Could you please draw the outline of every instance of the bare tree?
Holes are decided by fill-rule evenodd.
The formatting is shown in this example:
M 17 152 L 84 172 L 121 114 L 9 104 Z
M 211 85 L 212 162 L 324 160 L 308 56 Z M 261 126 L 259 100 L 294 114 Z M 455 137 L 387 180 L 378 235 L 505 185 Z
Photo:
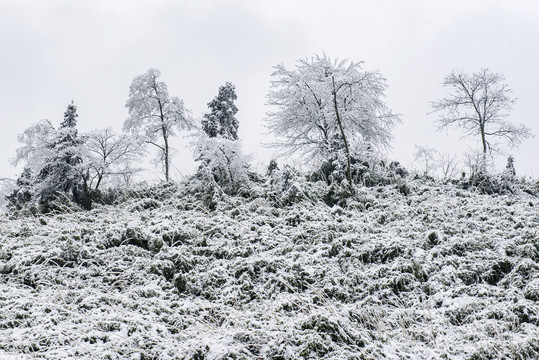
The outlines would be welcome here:
M 505 79 L 503 75 L 498 73 L 492 73 L 487 69 L 482 69 L 481 71 L 470 75 L 458 70 L 453 71 L 445 77 L 442 86 L 452 89 L 450 95 L 440 100 L 430 102 L 434 112 L 441 112 L 438 121 L 440 129 L 453 125 L 460 127 L 464 132 L 466 136 L 480 136 L 481 142 L 483 163 L 479 169 L 481 173 L 486 173 L 486 155 L 497 149 L 497 145 L 489 139 L 506 140 L 511 147 L 518 146 L 521 141 L 532 136 L 531 130 L 523 125 L 515 125 L 506 120 L 517 99 L 511 97 L 511 89 L 504 83 Z
M 147 143 L 159 148 L 159 158 L 163 165 L 165 175 L 165 179 L 168 183 L 170 176 L 169 172 L 170 166 L 170 151 L 169 140 L 170 136 L 174 136 L 176 130 L 187 130 L 193 127 L 192 121 L 188 116 L 182 100 L 177 97 L 170 97 L 166 84 L 158 79 L 160 75 L 160 71 L 156 69 L 150 68 L 147 72 L 134 78 L 129 90 L 129 97 L 126 104 L 130 115 L 124 124 L 124 129 L 137 135 Z
M 288 70 L 282 65 L 276 66 L 268 97 L 270 105 L 276 107 L 277 111 L 268 113 L 267 123 L 269 128 L 282 140 L 275 145 L 289 153 L 299 152 L 304 155 L 324 158 L 341 153 L 345 154 L 348 184 L 352 193 L 351 162 L 351 149 L 359 143 L 369 147 L 388 146 L 391 140 L 391 129 L 399 121 L 398 117 L 390 111 L 383 100 L 387 86 L 383 77 L 377 72 L 362 70 L 361 63 L 333 60 L 325 55 L 299 61 L 294 70 Z
M 441 171 L 442 179 L 446 180 L 454 178 L 458 174 L 459 168 L 459 162 L 456 154 L 440 153 L 439 156 L 439 166 Z
M 90 183 L 94 190 L 98 190 L 103 181 L 111 177 L 120 177 L 124 178 L 127 174 L 129 178 L 140 169 L 131 166 L 131 163 L 143 156 L 144 150 L 141 141 L 135 137 L 124 134 L 117 135 L 110 127 L 105 129 L 96 130 L 84 135 L 86 152 L 89 158 Z
M 436 149 L 428 147 L 415 145 L 416 151 L 414 155 L 414 159 L 418 162 L 420 166 L 424 176 L 429 176 L 429 173 L 434 172 L 438 169 L 440 164 L 437 159 L 439 157 L 439 153 Z

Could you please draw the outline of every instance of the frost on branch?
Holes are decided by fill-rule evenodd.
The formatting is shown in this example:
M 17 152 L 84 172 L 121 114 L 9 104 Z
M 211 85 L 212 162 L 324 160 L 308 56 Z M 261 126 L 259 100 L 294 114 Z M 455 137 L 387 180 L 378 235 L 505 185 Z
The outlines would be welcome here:
M 53 155 L 52 149 L 58 133 L 49 120 L 42 120 L 31 126 L 18 136 L 18 141 L 24 145 L 16 150 L 16 157 L 11 161 L 15 166 L 22 162 L 25 162 L 25 166 L 36 172 L 43 167 L 47 159 Z

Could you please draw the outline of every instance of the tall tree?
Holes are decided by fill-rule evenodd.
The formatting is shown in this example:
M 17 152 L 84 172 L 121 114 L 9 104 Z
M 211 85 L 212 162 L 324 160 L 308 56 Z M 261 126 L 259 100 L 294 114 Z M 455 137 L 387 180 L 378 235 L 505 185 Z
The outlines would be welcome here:
M 237 98 L 234 85 L 227 81 L 225 85 L 220 87 L 218 94 L 208 105 L 210 112 L 204 115 L 204 119 L 202 121 L 202 127 L 205 133 L 210 137 L 215 137 L 219 136 L 231 140 L 237 140 L 239 123 L 235 116 L 238 111 L 238 109 L 234 103 Z
M 345 60 L 332 60 L 325 55 L 303 60 L 299 60 L 294 70 L 288 70 L 282 65 L 276 66 L 268 97 L 270 105 L 274 106 L 279 110 L 268 113 L 268 127 L 282 140 L 275 145 L 285 150 L 285 154 L 295 153 L 326 158 L 340 152 L 344 152 L 349 186 L 352 193 L 351 158 L 352 148 L 361 144 L 371 147 L 388 146 L 392 138 L 391 130 L 400 118 L 391 112 L 383 100 L 387 86 L 384 78 L 377 72 L 363 70 L 360 63 L 356 63 Z
M 58 128 L 54 143 L 52 146 L 52 156 L 48 159 L 43 167 L 37 175 L 37 193 L 40 205 L 43 211 L 47 211 L 53 208 L 52 203 L 60 197 L 64 196 L 87 209 L 91 209 L 91 201 L 89 193 L 87 171 L 83 164 L 83 149 L 82 151 L 83 140 L 78 136 L 78 132 L 76 128 L 78 115 L 76 107 L 72 101 L 68 106 L 64 114 L 64 119 Z
M 511 147 L 519 145 L 521 141 L 532 136 L 531 130 L 523 125 L 516 125 L 506 120 L 516 101 L 511 95 L 512 91 L 505 82 L 505 77 L 498 73 L 492 73 L 486 68 L 470 75 L 460 70 L 455 70 L 445 77 L 442 86 L 450 89 L 450 94 L 443 99 L 430 102 L 434 112 L 439 112 L 438 124 L 440 129 L 446 128 L 453 125 L 460 127 L 463 131 L 465 136 L 479 136 L 482 152 L 482 163 L 479 169 L 481 173 L 486 173 L 486 166 L 487 154 L 497 149 L 497 143 L 492 143 L 490 139 L 507 141 Z
M 182 100 L 177 97 L 170 97 L 166 84 L 158 79 L 161 75 L 159 70 L 151 68 L 147 72 L 134 78 L 130 86 L 128 99 L 125 106 L 128 108 L 129 116 L 124 123 L 124 129 L 132 133 L 136 134 L 147 143 L 156 147 L 159 152 L 159 158 L 162 162 L 166 181 L 168 182 L 170 178 L 170 160 L 171 156 L 170 151 L 169 138 L 175 135 L 176 130 L 192 129 L 193 125 L 192 121 L 188 116 Z

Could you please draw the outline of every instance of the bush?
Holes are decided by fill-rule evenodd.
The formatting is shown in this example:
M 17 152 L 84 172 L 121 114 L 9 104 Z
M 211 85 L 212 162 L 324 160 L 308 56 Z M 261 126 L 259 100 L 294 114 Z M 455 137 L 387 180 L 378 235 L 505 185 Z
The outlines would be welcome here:
M 203 201 L 208 208 L 214 209 L 220 197 L 224 195 L 237 195 L 250 196 L 251 180 L 249 169 L 248 158 L 242 154 L 240 142 L 217 137 L 211 138 L 201 134 L 195 145 L 195 157 L 196 161 L 200 162 L 197 172 L 190 180 L 189 186 L 192 191 L 203 195 Z

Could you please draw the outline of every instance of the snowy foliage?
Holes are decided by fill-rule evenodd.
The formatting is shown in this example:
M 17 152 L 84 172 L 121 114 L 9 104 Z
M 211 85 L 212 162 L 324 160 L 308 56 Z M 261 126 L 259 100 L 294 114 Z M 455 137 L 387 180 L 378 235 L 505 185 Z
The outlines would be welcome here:
M 20 209 L 27 205 L 43 212 L 59 209 L 74 203 L 79 205 L 86 209 L 90 209 L 91 201 L 87 181 L 87 167 L 83 162 L 84 156 L 83 141 L 79 136 L 76 128 L 77 120 L 76 106 L 71 102 L 64 114 L 64 119 L 56 131 L 49 122 L 41 122 L 25 131 L 18 139 L 26 145 L 17 151 L 17 160 L 27 159 L 27 165 L 17 182 L 18 188 L 9 196 L 8 201 L 15 208 Z
M 218 95 L 208 105 L 210 112 L 204 115 L 204 119 L 202 121 L 202 130 L 210 137 L 215 137 L 219 136 L 231 140 L 237 140 L 239 123 L 235 116 L 238 111 L 238 109 L 234 103 L 237 98 L 235 87 L 232 83 L 228 82 L 225 85 L 220 87 Z
M 18 136 L 18 141 L 24 145 L 16 150 L 16 156 L 12 162 L 14 166 L 24 162 L 25 166 L 32 170 L 34 172 L 38 172 L 44 165 L 47 159 L 53 156 L 52 148 L 53 148 L 58 133 L 49 120 L 43 120 L 26 129 L 23 133 Z
M 275 206 L 287 206 L 305 199 L 307 198 L 305 193 L 303 184 L 305 180 L 303 175 L 289 165 L 284 165 L 281 170 L 274 159 L 273 159 L 268 168 L 266 186 L 266 195 L 269 200 L 273 201 Z
M 234 195 L 248 192 L 250 184 L 249 171 L 249 158 L 242 153 L 240 141 L 231 140 L 221 137 L 209 137 L 205 134 L 201 133 L 194 144 L 194 156 L 196 161 L 200 163 L 196 174 L 191 180 L 190 186 L 193 191 L 204 194 L 210 203 L 214 203 L 224 194 Z
M 383 100 L 387 86 L 384 79 L 378 72 L 364 71 L 361 67 L 361 63 L 333 60 L 325 55 L 299 61 L 294 70 L 289 70 L 282 65 L 276 66 L 272 77 L 271 90 L 268 95 L 269 103 L 277 109 L 268 113 L 267 126 L 282 140 L 276 145 L 290 152 L 297 152 L 327 159 L 328 155 L 345 147 L 344 141 L 348 141 L 350 149 L 359 144 L 373 147 L 388 146 L 391 140 L 391 130 L 399 119 L 388 108 Z
M 308 197 L 283 207 L 262 196 L 249 198 L 229 197 L 218 203 L 215 211 L 208 211 L 195 197 L 173 187 L 152 190 L 116 206 L 101 206 L 89 212 L 0 220 L 0 358 L 180 359 L 185 360 L 264 359 L 537 359 L 539 355 L 539 199 L 525 193 L 517 195 L 487 196 L 465 191 L 450 184 L 440 185 L 420 179 L 410 182 L 412 193 L 405 197 L 392 185 L 358 189 L 346 207 L 325 205 L 315 194 L 328 189 L 324 183 L 299 182 Z
M 158 148 L 159 152 L 159 161 L 162 163 L 166 181 L 169 181 L 170 153 L 169 138 L 175 135 L 176 131 L 181 130 L 188 130 L 193 127 L 193 123 L 187 112 L 181 99 L 177 97 L 170 97 L 166 84 L 158 79 L 161 75 L 159 70 L 151 68 L 147 72 L 134 78 L 130 86 L 129 93 L 129 97 L 126 103 L 129 112 L 129 116 L 124 123 L 124 129 L 138 136 L 144 141 Z

